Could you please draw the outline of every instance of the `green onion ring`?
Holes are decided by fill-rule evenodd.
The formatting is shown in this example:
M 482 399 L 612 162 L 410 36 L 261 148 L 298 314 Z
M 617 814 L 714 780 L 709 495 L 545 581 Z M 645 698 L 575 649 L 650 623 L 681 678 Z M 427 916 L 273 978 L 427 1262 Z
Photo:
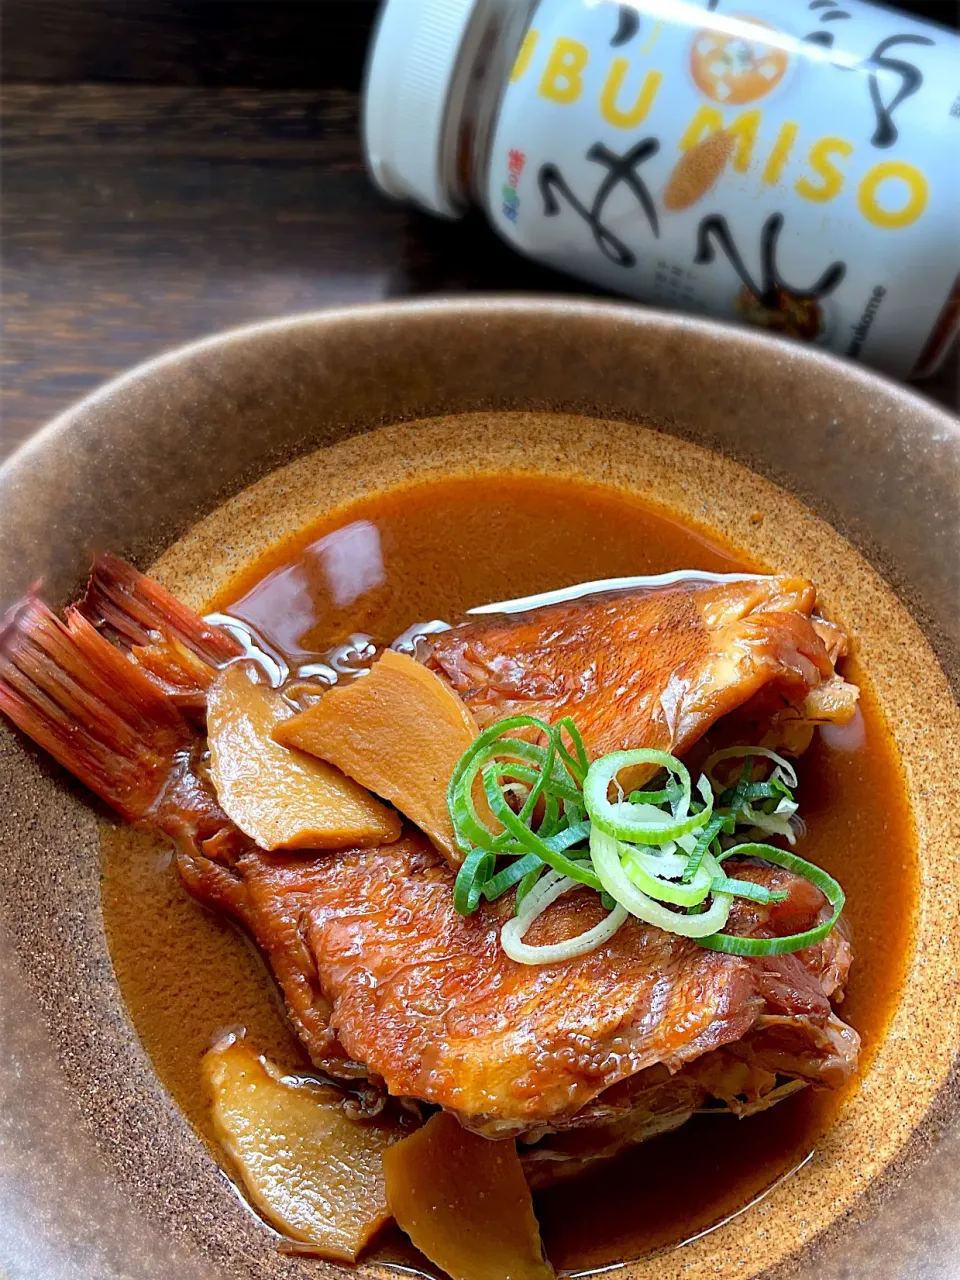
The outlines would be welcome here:
M 523 942 L 523 936 L 541 913 L 549 908 L 560 896 L 576 887 L 576 881 L 550 873 L 530 896 L 514 918 L 502 927 L 500 935 L 501 947 L 515 962 L 526 964 L 545 964 L 562 962 L 592 951 L 615 934 L 628 917 L 624 907 L 616 905 L 605 919 L 583 933 L 559 943 L 531 946 Z
M 661 860 L 635 846 L 625 846 L 629 851 L 623 853 L 621 861 L 625 873 L 636 887 L 657 901 L 685 907 L 694 906 L 705 900 L 711 892 L 712 882 L 710 875 L 701 867 L 691 882 L 677 883 L 656 871 L 656 863 Z M 681 871 L 684 864 L 679 859 Z
M 659 845 L 703 827 L 713 814 L 713 793 L 706 781 L 700 790 L 705 806 L 698 812 L 690 814 L 691 779 L 686 767 L 672 755 L 651 748 L 610 753 L 591 764 L 584 783 L 584 800 L 587 812 L 595 827 L 618 839 L 646 845 Z M 628 801 L 612 802 L 607 797 L 608 789 L 622 770 L 639 764 L 656 764 L 676 776 L 683 790 L 673 817 L 650 805 L 632 804 Z
M 797 856 L 767 844 L 753 843 L 734 846 L 724 856 L 754 856 L 806 878 L 822 891 L 835 911 L 827 921 L 804 932 L 770 939 L 745 938 L 719 932 L 697 939 L 703 947 L 728 954 L 746 956 L 766 956 L 792 953 L 822 942 L 837 924 L 845 902 L 844 890 L 827 872 Z

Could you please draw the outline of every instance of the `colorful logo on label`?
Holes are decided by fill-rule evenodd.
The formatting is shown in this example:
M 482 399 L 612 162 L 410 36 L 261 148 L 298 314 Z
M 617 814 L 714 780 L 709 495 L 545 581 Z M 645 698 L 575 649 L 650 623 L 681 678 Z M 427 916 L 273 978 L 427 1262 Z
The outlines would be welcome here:
M 526 163 L 526 155 L 521 151 L 512 148 L 508 153 L 508 179 L 502 188 L 503 204 L 502 208 L 503 216 L 513 223 L 517 222 L 520 205 L 520 198 L 518 192 L 519 182 Z
M 692 77 L 698 88 L 711 100 L 724 105 L 737 106 L 755 102 L 771 93 L 781 82 L 789 67 L 789 56 L 783 49 L 748 37 L 745 32 L 733 33 L 703 28 L 695 34 L 690 50 L 690 68 Z M 757 19 L 738 16 L 736 22 L 771 31 L 777 29 Z

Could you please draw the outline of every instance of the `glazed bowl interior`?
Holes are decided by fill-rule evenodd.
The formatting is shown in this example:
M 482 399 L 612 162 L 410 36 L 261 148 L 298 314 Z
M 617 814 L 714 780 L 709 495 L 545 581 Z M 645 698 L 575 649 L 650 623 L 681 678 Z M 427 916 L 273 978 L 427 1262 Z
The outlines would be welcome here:
M 50 603 L 62 606 L 81 586 L 92 550 L 110 549 L 146 567 L 159 560 L 169 582 L 190 594 L 191 561 L 227 560 L 266 537 L 246 488 L 280 506 L 295 493 L 305 521 L 324 506 L 322 447 L 353 451 L 356 477 L 375 473 L 384 438 L 399 479 L 429 476 L 431 450 L 441 438 L 481 467 L 485 446 L 511 465 L 510 447 L 483 423 L 510 412 L 517 467 L 535 415 L 550 414 L 559 454 L 576 433 L 562 414 L 591 418 L 596 427 L 592 473 L 603 480 L 607 443 L 643 438 L 656 498 L 693 511 L 699 502 L 720 525 L 756 492 L 769 498 L 767 533 L 756 535 L 777 568 L 800 554 L 777 541 L 777 504 L 811 522 L 808 541 L 839 610 L 858 617 L 886 707 L 913 786 L 925 869 L 912 958 L 897 1013 L 860 1093 L 810 1167 L 737 1219 L 668 1258 L 623 1267 L 624 1276 L 797 1273 L 810 1277 L 950 1277 L 960 1252 L 960 1124 L 955 1120 L 960 940 L 953 862 L 960 798 L 956 779 L 960 614 L 960 433 L 956 422 L 915 395 L 819 353 L 740 331 L 617 305 L 490 299 L 390 306 L 305 316 L 223 335 L 137 369 L 54 422 L 0 472 L 0 606 L 41 578 Z M 5 979 L 0 995 L 0 1261 L 17 1277 L 330 1276 L 343 1273 L 319 1260 L 277 1254 L 275 1239 L 245 1208 L 161 1085 L 130 1023 L 111 967 L 100 909 L 98 807 L 59 770 L 3 725 L 0 746 L 6 801 L 0 809 L 0 953 Z M 739 465 L 734 495 L 710 460 L 719 454 Z

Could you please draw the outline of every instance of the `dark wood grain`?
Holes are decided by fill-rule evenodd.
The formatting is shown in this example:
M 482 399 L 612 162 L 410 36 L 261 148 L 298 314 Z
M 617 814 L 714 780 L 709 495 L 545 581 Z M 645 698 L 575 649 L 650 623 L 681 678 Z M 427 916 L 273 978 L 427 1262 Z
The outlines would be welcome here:
M 5 0 L 0 11 L 0 64 L 5 82 L 59 82 L 96 81 L 276 87 L 358 88 L 366 42 L 377 10 L 377 0 Z M 957 27 L 960 11 L 954 0 L 897 0 L 896 9 Z
M 364 172 L 358 137 L 358 95 L 347 91 L 261 91 L 178 87 L 7 85 L 4 92 L 5 119 L 2 263 L 4 384 L 0 458 L 49 418 L 109 377 L 174 345 L 234 325 L 298 311 L 401 296 L 481 289 L 588 293 L 588 289 L 515 256 L 489 229 L 480 213 L 453 225 L 390 203 L 375 193 Z M 941 376 L 934 392 L 946 403 L 956 403 L 956 365 Z
M 1 445 L 7 452 L 55 412 L 112 375 L 177 343 L 233 325 L 297 311 L 419 293 L 477 289 L 571 290 L 569 282 L 519 259 L 498 241 L 479 216 L 453 226 L 382 200 L 365 177 L 358 139 L 356 94 L 344 92 L 256 92 L 226 89 L 7 86 L 6 93 L 3 266 L 5 398 Z
M 4 82 L 61 82 L 95 81 L 220 86 L 358 88 L 366 47 L 378 0 L 5 0 L 0 11 L 0 61 Z

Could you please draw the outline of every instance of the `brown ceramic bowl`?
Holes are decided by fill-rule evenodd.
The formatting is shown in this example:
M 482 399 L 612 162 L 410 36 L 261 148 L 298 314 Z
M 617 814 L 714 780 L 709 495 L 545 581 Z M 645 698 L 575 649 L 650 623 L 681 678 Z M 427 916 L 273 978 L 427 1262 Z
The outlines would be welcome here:
M 872 659 L 909 777 L 917 790 L 925 875 L 910 971 L 890 1030 L 858 1094 L 825 1144 L 799 1174 L 734 1221 L 668 1257 L 616 1269 L 623 1277 L 799 1274 L 812 1280 L 960 1276 L 960 1125 L 955 1078 L 960 1023 L 957 742 L 960 615 L 960 426 L 917 395 L 816 351 L 733 329 L 619 305 L 521 299 L 486 299 L 385 306 L 307 316 L 245 329 L 188 347 L 131 372 L 56 420 L 0 471 L 0 606 L 41 577 L 51 603 L 62 604 L 81 586 L 91 549 L 108 548 L 146 565 L 232 495 L 290 460 L 386 424 L 457 413 L 520 410 L 586 414 L 637 432 L 668 483 L 673 458 L 699 459 L 695 498 L 729 523 L 709 457 L 677 439 L 717 451 L 749 468 L 735 483 L 798 511 L 770 480 L 806 504 L 821 577 Z M 4 725 L 0 730 L 0 966 L 0 1268 L 19 1280 L 228 1277 L 313 1277 L 343 1273 L 315 1260 L 279 1256 L 269 1232 L 248 1213 L 160 1084 L 126 1014 L 107 954 L 99 905 L 98 808 L 57 769 Z M 240 503 L 205 524 L 192 545 L 210 557 L 235 525 L 240 542 L 251 533 Z M 789 561 L 773 527 L 765 536 L 768 557 Z M 165 558 L 174 579 L 190 560 Z

